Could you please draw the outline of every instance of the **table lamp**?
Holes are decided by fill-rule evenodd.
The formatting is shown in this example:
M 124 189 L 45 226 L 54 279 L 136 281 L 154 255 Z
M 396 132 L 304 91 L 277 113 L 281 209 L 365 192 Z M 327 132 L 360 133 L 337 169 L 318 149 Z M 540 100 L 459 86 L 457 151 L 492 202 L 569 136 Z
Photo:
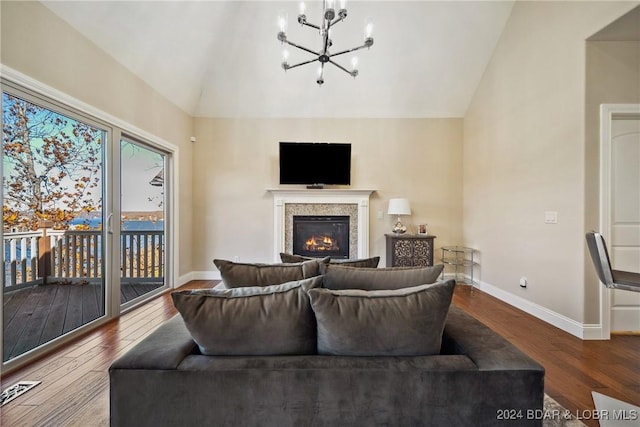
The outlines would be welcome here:
M 410 205 L 408 199 L 400 198 L 393 198 L 389 200 L 388 209 L 388 215 L 398 215 L 397 223 L 394 225 L 393 232 L 399 234 L 406 232 L 406 227 L 401 223 L 400 216 L 403 215 L 411 215 L 411 210 Z

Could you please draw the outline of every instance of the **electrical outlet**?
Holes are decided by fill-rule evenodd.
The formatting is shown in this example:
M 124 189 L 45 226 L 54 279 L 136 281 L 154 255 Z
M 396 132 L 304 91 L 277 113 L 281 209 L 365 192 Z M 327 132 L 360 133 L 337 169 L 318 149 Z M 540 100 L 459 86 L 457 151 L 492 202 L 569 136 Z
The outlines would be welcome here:
M 240 261 L 240 257 L 237 255 L 235 256 L 234 257 L 234 262 L 238 262 Z
M 528 282 L 527 277 L 524 277 L 524 276 L 520 278 L 519 283 L 520 287 L 525 288 L 527 287 Z
M 384 219 L 384 212 L 382 210 L 378 210 L 377 213 L 377 219 L 380 220 Z

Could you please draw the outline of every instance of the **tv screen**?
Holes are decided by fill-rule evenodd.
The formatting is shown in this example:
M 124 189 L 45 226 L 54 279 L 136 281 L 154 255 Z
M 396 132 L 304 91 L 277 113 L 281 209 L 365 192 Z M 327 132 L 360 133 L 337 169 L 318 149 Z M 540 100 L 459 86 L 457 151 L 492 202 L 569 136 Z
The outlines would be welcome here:
M 296 142 L 280 142 L 279 155 L 280 177 L 280 184 L 335 185 L 350 185 L 351 153 L 351 144 L 345 143 L 318 143 Z

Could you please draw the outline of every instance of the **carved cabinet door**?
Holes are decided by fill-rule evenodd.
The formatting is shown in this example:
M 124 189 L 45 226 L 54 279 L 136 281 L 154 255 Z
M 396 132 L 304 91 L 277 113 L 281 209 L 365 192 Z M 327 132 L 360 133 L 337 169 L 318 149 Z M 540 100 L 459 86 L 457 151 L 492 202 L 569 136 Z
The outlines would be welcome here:
M 434 236 L 399 235 L 386 234 L 387 244 L 387 267 L 433 266 Z

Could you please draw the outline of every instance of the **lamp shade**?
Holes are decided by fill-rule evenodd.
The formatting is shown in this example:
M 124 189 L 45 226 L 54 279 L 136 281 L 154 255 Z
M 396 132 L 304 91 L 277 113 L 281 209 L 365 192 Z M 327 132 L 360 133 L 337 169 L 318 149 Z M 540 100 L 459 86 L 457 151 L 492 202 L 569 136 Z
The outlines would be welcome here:
M 411 210 L 410 205 L 408 199 L 400 198 L 393 198 L 389 200 L 388 207 L 388 215 L 411 215 Z

